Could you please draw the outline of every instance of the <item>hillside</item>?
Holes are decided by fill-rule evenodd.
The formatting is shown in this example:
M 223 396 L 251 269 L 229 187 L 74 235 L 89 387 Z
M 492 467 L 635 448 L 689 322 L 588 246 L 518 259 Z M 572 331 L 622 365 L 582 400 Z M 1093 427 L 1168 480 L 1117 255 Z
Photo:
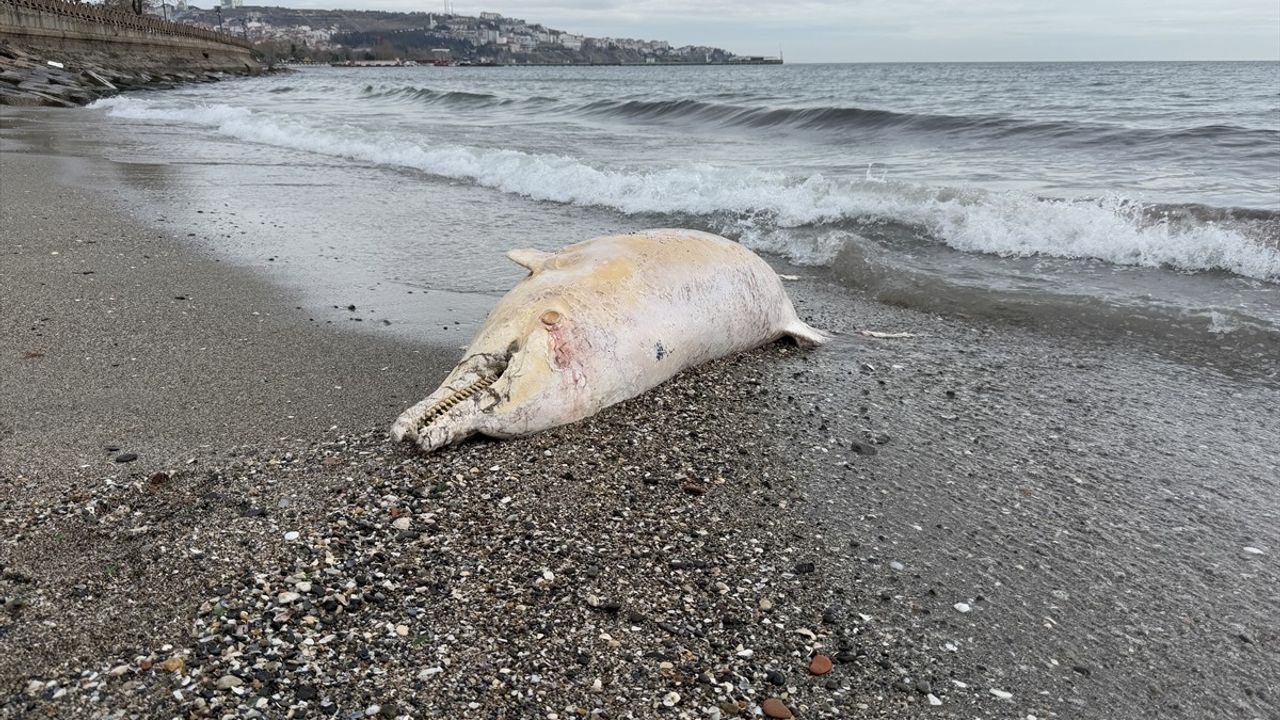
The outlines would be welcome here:
M 494 13 L 483 13 L 478 17 L 432 13 L 408 13 L 373 11 L 296 9 L 264 6 L 247 6 L 231 8 L 204 9 L 191 7 L 177 11 L 178 20 L 233 33 L 254 42 L 273 60 L 333 62 L 351 60 L 402 60 L 483 64 L 554 64 L 577 63 L 608 64 L 695 64 L 735 62 L 738 58 L 724 49 L 701 46 L 673 47 L 665 41 L 582 36 Z

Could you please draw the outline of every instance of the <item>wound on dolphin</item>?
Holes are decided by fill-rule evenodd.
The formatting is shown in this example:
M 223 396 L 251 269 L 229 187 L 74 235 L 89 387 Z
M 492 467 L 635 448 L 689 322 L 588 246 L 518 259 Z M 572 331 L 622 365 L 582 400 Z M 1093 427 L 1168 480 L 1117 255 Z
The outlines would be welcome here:
M 821 345 L 828 336 L 799 320 L 778 276 L 764 260 L 736 242 L 709 233 L 679 229 L 658 229 L 591 239 L 551 253 L 530 249 L 511 250 L 507 255 L 530 273 L 498 302 L 462 359 L 434 392 L 399 416 L 391 431 L 394 439 L 414 442 L 426 453 L 476 434 L 505 438 L 529 434 L 576 421 L 657 386 L 684 369 L 788 337 L 805 346 Z

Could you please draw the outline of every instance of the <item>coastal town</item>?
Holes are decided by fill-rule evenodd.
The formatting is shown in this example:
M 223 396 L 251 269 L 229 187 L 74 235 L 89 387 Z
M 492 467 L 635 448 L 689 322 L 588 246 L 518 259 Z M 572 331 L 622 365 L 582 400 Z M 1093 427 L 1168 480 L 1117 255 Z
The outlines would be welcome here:
M 476 16 L 431 12 L 408 13 L 343 10 L 323 10 L 241 5 L 239 0 L 227 0 L 207 10 L 180 0 L 175 5 L 161 4 L 151 11 L 185 23 L 225 32 L 254 43 L 272 62 L 486 65 L 523 64 L 780 64 L 781 58 L 736 55 L 722 48 L 698 45 L 674 46 L 666 41 L 611 37 L 590 37 L 487 11 Z

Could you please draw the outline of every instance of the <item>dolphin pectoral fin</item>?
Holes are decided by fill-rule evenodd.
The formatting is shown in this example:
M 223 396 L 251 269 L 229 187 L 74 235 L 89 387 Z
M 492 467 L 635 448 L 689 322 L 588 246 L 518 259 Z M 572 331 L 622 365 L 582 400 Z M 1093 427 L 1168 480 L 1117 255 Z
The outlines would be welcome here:
M 507 257 L 516 263 L 526 268 L 532 272 L 538 271 L 553 254 L 543 251 L 535 249 L 513 249 L 507 252 Z
M 822 345 L 829 341 L 831 337 L 827 332 L 813 328 L 797 318 L 782 329 L 783 334 L 790 337 L 799 345 L 806 347 L 814 347 Z

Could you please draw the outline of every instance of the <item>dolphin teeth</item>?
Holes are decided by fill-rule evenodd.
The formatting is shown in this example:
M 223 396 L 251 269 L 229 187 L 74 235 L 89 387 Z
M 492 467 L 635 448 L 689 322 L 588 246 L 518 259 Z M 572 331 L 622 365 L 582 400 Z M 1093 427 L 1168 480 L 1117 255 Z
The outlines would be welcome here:
M 492 385 L 498 379 L 499 375 L 483 377 L 460 389 L 438 402 L 422 416 L 419 427 L 425 427 L 437 418 L 463 401 Z

